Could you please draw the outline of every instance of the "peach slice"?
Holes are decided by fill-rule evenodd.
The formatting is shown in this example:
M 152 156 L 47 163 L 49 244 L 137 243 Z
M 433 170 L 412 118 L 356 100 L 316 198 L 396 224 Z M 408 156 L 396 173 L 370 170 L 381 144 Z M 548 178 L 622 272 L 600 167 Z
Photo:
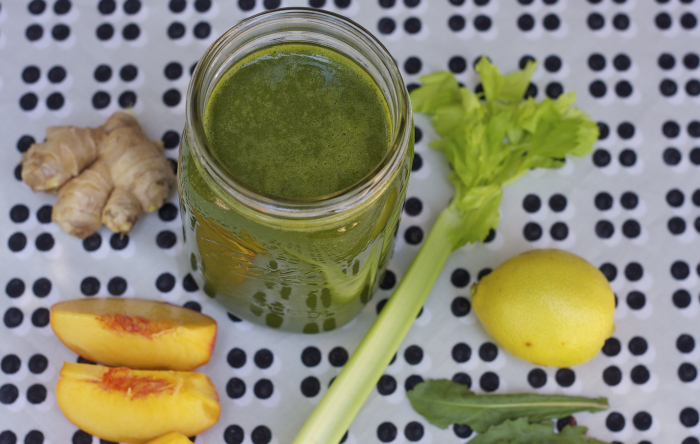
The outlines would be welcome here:
M 114 442 L 141 444 L 171 432 L 178 432 L 188 436 L 193 436 L 214 425 L 218 419 L 220 412 L 219 398 L 210 379 L 205 374 L 190 372 L 133 370 L 126 368 L 112 368 L 86 364 L 64 363 L 56 389 L 57 403 L 67 418 L 81 429 L 102 439 Z
M 148 442 L 147 444 L 192 444 L 188 437 L 178 432 L 171 432 Z
M 66 346 L 87 360 L 111 366 L 123 366 L 140 369 L 191 370 L 208 362 L 213 351 L 216 337 L 216 322 L 211 318 L 195 311 L 170 304 L 155 301 L 134 299 L 101 298 L 70 300 L 57 303 L 52 306 L 50 320 L 53 331 Z

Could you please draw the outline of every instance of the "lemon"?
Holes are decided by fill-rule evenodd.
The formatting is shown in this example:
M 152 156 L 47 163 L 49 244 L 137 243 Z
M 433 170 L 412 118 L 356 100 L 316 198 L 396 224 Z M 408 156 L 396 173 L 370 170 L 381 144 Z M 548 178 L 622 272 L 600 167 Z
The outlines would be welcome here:
M 579 256 L 561 250 L 545 249 L 523 253 L 506 261 L 472 288 L 472 306 L 485 329 L 500 346 L 518 358 L 543 366 L 568 367 L 588 361 L 594 357 L 614 331 L 613 321 L 615 305 L 614 294 L 605 276 L 595 267 Z

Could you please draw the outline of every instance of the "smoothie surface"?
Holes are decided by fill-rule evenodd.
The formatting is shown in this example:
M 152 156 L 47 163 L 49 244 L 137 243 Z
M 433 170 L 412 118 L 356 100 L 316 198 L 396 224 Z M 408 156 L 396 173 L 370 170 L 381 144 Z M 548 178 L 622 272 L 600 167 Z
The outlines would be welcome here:
M 207 142 L 215 158 L 235 181 L 257 194 L 282 200 L 297 201 L 318 200 L 334 196 L 360 183 L 381 164 L 389 149 L 392 130 L 388 107 L 380 88 L 364 69 L 344 55 L 330 49 L 308 43 L 284 43 L 255 51 L 233 65 L 216 84 L 205 109 L 204 125 Z

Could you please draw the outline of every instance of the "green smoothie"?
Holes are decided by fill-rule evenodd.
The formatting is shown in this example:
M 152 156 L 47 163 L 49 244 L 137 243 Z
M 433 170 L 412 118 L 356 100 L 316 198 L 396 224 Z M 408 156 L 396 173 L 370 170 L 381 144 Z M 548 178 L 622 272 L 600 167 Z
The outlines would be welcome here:
M 215 87 L 206 106 L 204 124 L 207 141 L 216 159 L 238 183 L 260 195 L 282 200 L 318 200 L 339 194 L 359 183 L 380 165 L 388 150 L 392 133 L 388 107 L 381 91 L 375 82 L 363 68 L 338 52 L 312 44 L 288 43 L 256 51 L 230 67 Z
M 413 155 L 412 137 L 397 166 L 356 204 L 311 218 L 278 217 L 247 205 L 227 193 L 208 174 L 195 146 L 189 146 L 188 127 L 182 140 L 178 174 L 186 253 L 194 279 L 207 295 L 218 300 L 230 312 L 249 321 L 289 331 L 311 333 L 335 330 L 353 319 L 370 300 L 390 259 Z M 253 51 L 219 74 L 206 99 L 203 116 L 204 136 L 212 156 L 233 180 L 254 193 L 286 203 L 312 202 L 321 205 L 326 198 L 341 195 L 377 176 L 378 170 L 392 152 L 392 118 L 383 92 L 364 67 L 339 52 L 309 43 L 281 43 Z

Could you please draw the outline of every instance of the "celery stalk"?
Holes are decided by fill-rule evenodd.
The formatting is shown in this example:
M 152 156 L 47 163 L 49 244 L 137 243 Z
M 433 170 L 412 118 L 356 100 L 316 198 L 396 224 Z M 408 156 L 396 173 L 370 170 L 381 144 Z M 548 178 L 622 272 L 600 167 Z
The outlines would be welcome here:
M 530 62 L 523 70 L 503 76 L 485 57 L 475 67 L 481 78 L 484 94 L 477 94 L 459 86 L 453 74 L 440 72 L 420 78 L 424 85 L 410 93 L 414 112 L 431 114 L 433 127 L 442 138 L 431 143 L 431 147 L 444 153 L 452 168 L 449 179 L 455 187 L 455 195 L 448 207 L 441 212 L 414 261 L 368 332 L 312 414 L 293 443 L 298 444 L 335 444 L 339 442 L 394 355 L 418 314 L 448 257 L 453 251 L 467 243 L 481 241 L 497 226 L 503 187 L 534 167 L 559 168 L 567 154 L 582 156 L 589 153 L 598 135 L 598 127 L 583 112 L 571 107 L 575 98 L 573 93 L 564 94 L 556 100 L 548 98 L 537 104 L 533 98 L 522 100 L 536 65 Z
M 294 444 L 338 443 L 343 436 L 393 357 L 418 314 L 452 249 L 452 243 L 448 234 L 460 220 L 451 211 L 443 211 L 439 217 L 409 269 L 395 290 L 394 296 L 390 298 L 356 350 L 339 375 L 334 381 L 296 438 Z

